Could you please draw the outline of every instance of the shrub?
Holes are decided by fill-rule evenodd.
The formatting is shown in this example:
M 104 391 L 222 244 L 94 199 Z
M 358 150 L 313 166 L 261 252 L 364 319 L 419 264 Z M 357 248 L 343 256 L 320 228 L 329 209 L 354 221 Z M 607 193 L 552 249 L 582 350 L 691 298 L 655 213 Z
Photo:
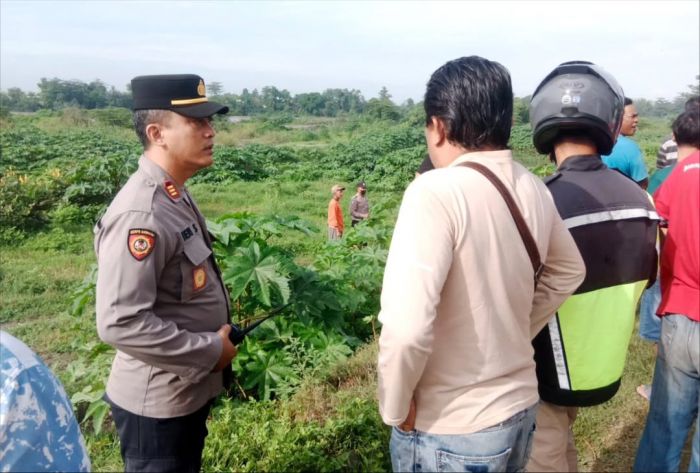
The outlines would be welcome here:
M 50 170 L 46 169 L 40 173 L 23 173 L 9 168 L 0 177 L 0 228 L 15 228 L 19 230 L 29 230 L 36 229 L 48 222 L 48 213 L 59 201 L 66 186 L 65 182 L 61 177 L 60 172 L 54 169 Z
M 94 118 L 97 123 L 106 126 L 112 126 L 129 129 L 133 129 L 132 114 L 131 110 L 125 108 L 112 107 L 108 108 L 90 110 L 89 115 Z

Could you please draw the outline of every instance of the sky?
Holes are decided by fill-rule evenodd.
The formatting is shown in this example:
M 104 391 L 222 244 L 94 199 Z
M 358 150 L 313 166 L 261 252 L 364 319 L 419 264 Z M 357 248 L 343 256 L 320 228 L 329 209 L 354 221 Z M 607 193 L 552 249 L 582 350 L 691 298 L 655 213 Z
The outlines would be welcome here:
M 421 100 L 429 74 L 446 62 L 462 56 L 477 55 L 500 62 L 510 70 L 515 96 L 527 96 L 558 63 L 576 59 L 590 60 L 606 69 L 616 77 L 630 98 L 674 98 L 700 75 L 700 0 L 654 1 L 650 0 L 444 1 L 148 1 L 122 0 L 64 1 L 0 0 L 0 90 L 16 87 L 34 92 L 41 77 L 90 82 L 96 78 L 121 90 L 138 74 L 197 73 L 208 82 L 219 81 L 226 92 L 235 93 L 271 85 L 294 94 L 336 88 L 359 89 L 366 98 L 376 97 L 383 85 L 387 87 L 394 101 Z

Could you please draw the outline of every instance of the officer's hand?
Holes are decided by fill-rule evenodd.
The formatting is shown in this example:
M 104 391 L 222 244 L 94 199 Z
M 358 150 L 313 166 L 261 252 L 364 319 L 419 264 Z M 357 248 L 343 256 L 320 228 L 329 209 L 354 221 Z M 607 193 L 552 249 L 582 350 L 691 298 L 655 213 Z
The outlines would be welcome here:
M 219 359 L 212 372 L 217 372 L 222 370 L 229 365 L 232 359 L 236 356 L 237 352 L 236 348 L 229 339 L 229 334 L 231 330 L 231 326 L 229 324 L 225 324 L 216 332 L 222 340 L 222 351 Z

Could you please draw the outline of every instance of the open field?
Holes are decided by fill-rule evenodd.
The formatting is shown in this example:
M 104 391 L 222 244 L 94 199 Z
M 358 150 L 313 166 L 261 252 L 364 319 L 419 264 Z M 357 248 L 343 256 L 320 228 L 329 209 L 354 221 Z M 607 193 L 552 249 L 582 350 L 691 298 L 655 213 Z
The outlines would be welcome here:
M 273 323 L 280 330 L 289 330 L 291 338 L 299 341 L 294 350 L 253 341 L 261 347 L 281 353 L 287 361 L 279 368 L 295 379 L 284 383 L 245 387 L 245 371 L 239 374 L 239 392 L 219 401 L 210 419 L 203 468 L 216 471 L 343 470 L 388 470 L 388 429 L 381 424 L 375 401 L 376 315 L 383 263 L 401 195 L 425 153 L 420 126 L 409 123 L 370 122 L 359 120 L 303 120 L 276 125 L 254 120 L 220 128 L 217 167 L 232 170 L 242 162 L 249 166 L 244 177 L 213 171 L 189 186 L 204 215 L 212 222 L 233 212 L 249 212 L 256 217 L 296 215 L 319 231 L 306 233 L 278 223 L 265 241 L 278 258 L 291 258 L 300 274 L 313 274 L 320 280 L 317 292 L 338 306 L 326 322 L 308 301 L 305 314 L 330 339 L 303 345 L 305 328 L 294 326 L 292 313 Z M 2 214 L 0 281 L 0 319 L 3 329 L 23 340 L 46 360 L 73 397 L 95 471 L 114 471 L 122 469 L 116 434 L 110 420 L 99 415 L 101 391 L 113 351 L 99 342 L 95 331 L 89 279 L 83 283 L 95 259 L 92 244 L 92 222 L 129 170 L 128 153 L 139 146 L 125 127 L 91 127 L 79 116 L 21 117 L 3 129 L 0 198 L 14 212 Z M 634 392 L 637 385 L 650 381 L 654 365 L 651 345 L 641 342 L 634 330 L 621 390 L 610 403 L 581 410 L 575 427 L 581 471 L 630 471 L 648 404 Z M 326 244 L 325 223 L 330 186 L 338 182 L 349 186 L 342 206 L 346 212 L 353 186 L 360 177 L 368 181 L 368 197 L 377 209 L 373 223 L 350 233 L 342 245 Z M 656 147 L 667 132 L 665 120 L 643 120 L 638 137 L 650 168 L 654 165 Z M 512 145 L 524 164 L 544 175 L 546 158 L 535 155 L 527 142 L 526 130 L 521 128 Z M 239 302 L 257 312 L 266 309 L 251 289 Z M 87 297 L 81 310 L 75 310 L 76 290 Z M 295 274 L 286 274 L 293 285 Z

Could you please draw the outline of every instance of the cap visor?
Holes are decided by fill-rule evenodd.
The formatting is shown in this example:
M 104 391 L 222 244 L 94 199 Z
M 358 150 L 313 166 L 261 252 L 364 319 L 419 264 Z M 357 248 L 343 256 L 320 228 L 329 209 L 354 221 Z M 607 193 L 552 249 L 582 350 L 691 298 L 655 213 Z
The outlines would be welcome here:
M 199 104 L 177 107 L 173 107 L 171 110 L 181 115 L 193 118 L 204 118 L 212 116 L 216 114 L 225 114 L 229 112 L 229 107 L 213 102 L 205 102 Z

